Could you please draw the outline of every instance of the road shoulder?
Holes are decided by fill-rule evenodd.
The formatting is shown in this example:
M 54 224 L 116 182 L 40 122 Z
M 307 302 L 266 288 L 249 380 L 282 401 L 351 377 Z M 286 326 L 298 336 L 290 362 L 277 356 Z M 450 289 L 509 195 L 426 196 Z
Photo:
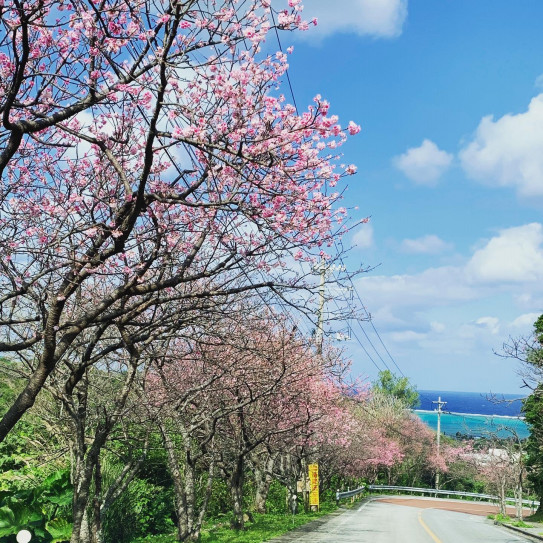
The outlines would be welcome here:
M 513 526 L 509 524 L 500 522 L 496 522 L 494 523 L 508 530 L 521 534 L 530 538 L 535 541 L 543 541 L 543 523 L 535 523 L 527 521 L 532 527 L 530 528 Z
M 268 543 L 288 543 L 298 541 L 301 536 L 316 531 L 325 524 L 336 518 L 345 514 L 355 512 L 366 503 L 372 499 L 370 498 L 366 498 L 358 502 L 355 508 L 338 507 L 338 509 L 328 514 L 311 521 L 296 528 L 282 535 L 266 541 Z

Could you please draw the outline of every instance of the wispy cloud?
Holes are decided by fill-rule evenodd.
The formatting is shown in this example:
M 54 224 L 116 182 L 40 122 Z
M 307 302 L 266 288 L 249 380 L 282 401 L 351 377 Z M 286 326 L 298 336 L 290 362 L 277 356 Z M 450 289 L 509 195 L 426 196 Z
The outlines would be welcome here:
M 340 32 L 346 32 L 382 38 L 392 38 L 400 35 L 407 16 L 408 0 L 342 0 L 338 3 L 327 0 L 311 0 L 306 3 L 303 17 L 311 19 L 315 16 L 318 20 L 318 25 L 304 36 L 311 38 L 322 38 Z
M 374 243 L 373 228 L 371 224 L 367 223 L 361 225 L 358 229 L 353 236 L 352 241 L 353 245 L 361 249 L 368 248 L 372 247 Z
M 437 145 L 430 140 L 425 139 L 419 147 L 411 148 L 407 150 L 404 154 L 394 158 L 393 162 L 396 167 L 403 172 L 406 176 L 417 184 L 431 186 L 435 185 L 439 179 L 450 166 L 453 159 L 453 155 L 439 149 Z
M 408 339 L 414 341 L 438 341 L 437 337 L 443 334 L 452 340 L 452 336 L 487 342 L 490 349 L 496 347 L 496 335 L 507 338 L 507 334 L 530 333 L 532 324 L 537 318 L 543 293 L 543 227 L 539 222 L 501 230 L 467 257 L 463 265 L 429 268 L 419 273 L 388 276 L 364 276 L 357 280 L 357 289 L 367 306 L 376 317 L 376 322 L 384 326 L 393 341 L 402 343 Z M 505 319 L 490 313 L 489 309 L 498 297 L 510 299 L 508 312 L 513 314 Z M 451 319 L 455 319 L 455 331 L 449 329 Z M 479 308 L 484 308 L 484 313 L 477 314 Z M 397 335 L 401 332 L 417 332 L 403 334 Z M 515 306 L 518 314 L 514 316 Z
M 444 241 L 436 235 L 426 235 L 419 238 L 411 239 L 404 239 L 401 244 L 401 249 L 403 252 L 415 254 L 438 254 L 443 252 L 452 248 L 452 245 Z

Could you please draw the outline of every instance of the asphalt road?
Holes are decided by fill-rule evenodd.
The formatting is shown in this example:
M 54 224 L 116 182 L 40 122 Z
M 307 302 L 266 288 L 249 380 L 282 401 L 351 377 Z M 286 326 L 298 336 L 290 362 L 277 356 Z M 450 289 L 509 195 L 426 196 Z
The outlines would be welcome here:
M 296 542 L 301 543 L 429 543 L 530 543 L 530 540 L 498 526 L 482 516 L 438 509 L 401 505 L 375 500 L 364 503 L 359 509 L 346 511 L 339 515 L 335 515 L 325 522 L 302 529 L 273 540 L 276 543 Z

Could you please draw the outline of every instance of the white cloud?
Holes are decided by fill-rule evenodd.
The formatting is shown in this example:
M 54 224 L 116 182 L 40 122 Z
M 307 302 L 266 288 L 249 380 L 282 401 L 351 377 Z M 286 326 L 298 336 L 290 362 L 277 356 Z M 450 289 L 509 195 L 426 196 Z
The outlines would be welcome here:
M 540 223 L 532 223 L 521 226 L 502 230 L 497 237 L 492 238 L 483 248 L 475 252 L 466 267 L 467 276 L 474 282 L 491 283 L 516 282 L 514 283 L 541 281 L 543 277 L 543 229 Z
M 528 336 L 543 307 L 543 224 L 533 223 L 499 231 L 490 239 L 482 243 L 458 265 L 430 268 L 419 273 L 390 276 L 361 276 L 356 283 L 358 292 L 398 364 L 422 388 L 432 388 L 437 377 L 451 390 L 468 390 L 472 383 L 484 390 L 514 391 L 522 383 L 514 378 L 515 365 L 495 355 L 508 337 Z M 369 366 L 364 354 L 360 352 L 354 359 L 361 367 Z M 441 369 L 429 371 L 437 363 Z
M 540 74 L 536 79 L 534 83 L 534 87 L 540 90 L 543 89 L 543 74 Z
M 414 239 L 406 239 L 402 241 L 401 248 L 405 253 L 426 254 L 437 254 L 451 248 L 451 245 L 447 243 L 435 235 L 426 235 L 422 237 Z
M 526 313 L 519 316 L 510 323 L 510 327 L 525 330 L 528 332 L 533 330 L 533 325 L 542 313 Z
M 474 136 L 474 140 L 461 151 L 459 156 L 464 169 L 471 178 L 491 185 L 515 187 L 521 196 L 543 196 L 543 93 L 532 99 L 526 112 L 517 114 L 508 114 L 496 120 L 491 116 L 483 117 Z
M 451 154 L 439 149 L 435 143 L 425 138 L 420 147 L 408 149 L 404 154 L 394 158 L 393 162 L 396 167 L 403 172 L 406 176 L 417 184 L 431 186 L 436 184 L 438 180 L 451 165 L 453 158 Z
M 474 323 L 479 327 L 485 329 L 494 335 L 498 334 L 500 330 L 500 322 L 498 318 L 494 317 L 479 317 Z
M 307 37 L 324 37 L 339 32 L 349 32 L 361 35 L 388 38 L 395 37 L 401 34 L 407 14 L 407 0 L 342 0 L 338 3 L 328 0 L 312 0 L 307 3 L 303 13 L 304 18 L 311 19 L 316 16 L 318 20 L 318 26 L 307 33 Z
M 391 333 L 389 336 L 391 340 L 398 343 L 407 342 L 420 341 L 426 338 L 426 334 L 424 334 L 410 330 L 406 330 L 404 331 Z
M 498 324 L 479 314 L 473 315 L 475 308 L 489 306 L 498 308 L 504 299 L 509 300 L 509 304 L 521 308 L 528 316 L 524 318 L 531 323 L 535 320 L 533 312 L 539 310 L 543 303 L 543 227 L 539 222 L 502 230 L 478 249 L 460 265 L 429 268 L 419 273 L 388 276 L 367 274 L 357 280 L 357 289 L 365 304 L 375 317 L 375 321 L 394 331 L 413 330 L 415 321 L 420 329 L 434 333 L 443 332 L 448 320 L 442 312 L 447 308 L 471 307 L 466 312 L 472 315 L 465 323 L 467 336 L 474 337 L 497 329 Z M 513 322 L 513 315 L 502 323 L 502 330 L 511 326 L 519 329 L 523 321 Z
M 356 247 L 361 249 L 368 248 L 372 247 L 374 242 L 373 235 L 373 227 L 368 223 L 361 225 L 352 238 L 352 242 Z
M 374 311 L 383 306 L 393 308 L 393 313 L 397 314 L 399 309 L 447 305 L 455 302 L 472 300 L 478 298 L 478 290 L 467 282 L 463 268 L 454 266 L 444 266 L 436 268 L 430 268 L 420 273 L 411 275 L 377 276 L 368 275 L 360 278 L 357 283 L 358 291 L 367 304 L 370 310 Z

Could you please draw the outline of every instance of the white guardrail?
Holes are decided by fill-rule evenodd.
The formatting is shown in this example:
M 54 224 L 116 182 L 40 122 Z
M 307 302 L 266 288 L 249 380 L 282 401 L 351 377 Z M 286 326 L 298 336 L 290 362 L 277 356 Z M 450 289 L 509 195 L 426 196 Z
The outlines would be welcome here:
M 368 487 L 364 485 L 356 489 L 343 492 L 338 491 L 337 489 L 336 496 L 336 502 L 339 503 L 339 500 L 347 498 L 352 498 L 356 496 L 365 492 L 365 491 Z
M 438 495 L 442 495 L 450 497 L 463 497 L 476 498 L 481 500 L 485 500 L 499 502 L 499 497 L 493 495 L 459 491 L 445 490 L 438 490 L 434 489 L 383 485 L 366 485 L 356 489 L 344 492 L 336 491 L 336 501 L 347 498 L 353 497 L 362 493 L 366 490 L 371 491 L 384 491 L 407 492 L 423 494 Z M 523 504 L 533 508 L 539 506 L 539 501 L 526 500 L 522 500 Z M 515 498 L 507 497 L 506 502 L 515 503 Z

